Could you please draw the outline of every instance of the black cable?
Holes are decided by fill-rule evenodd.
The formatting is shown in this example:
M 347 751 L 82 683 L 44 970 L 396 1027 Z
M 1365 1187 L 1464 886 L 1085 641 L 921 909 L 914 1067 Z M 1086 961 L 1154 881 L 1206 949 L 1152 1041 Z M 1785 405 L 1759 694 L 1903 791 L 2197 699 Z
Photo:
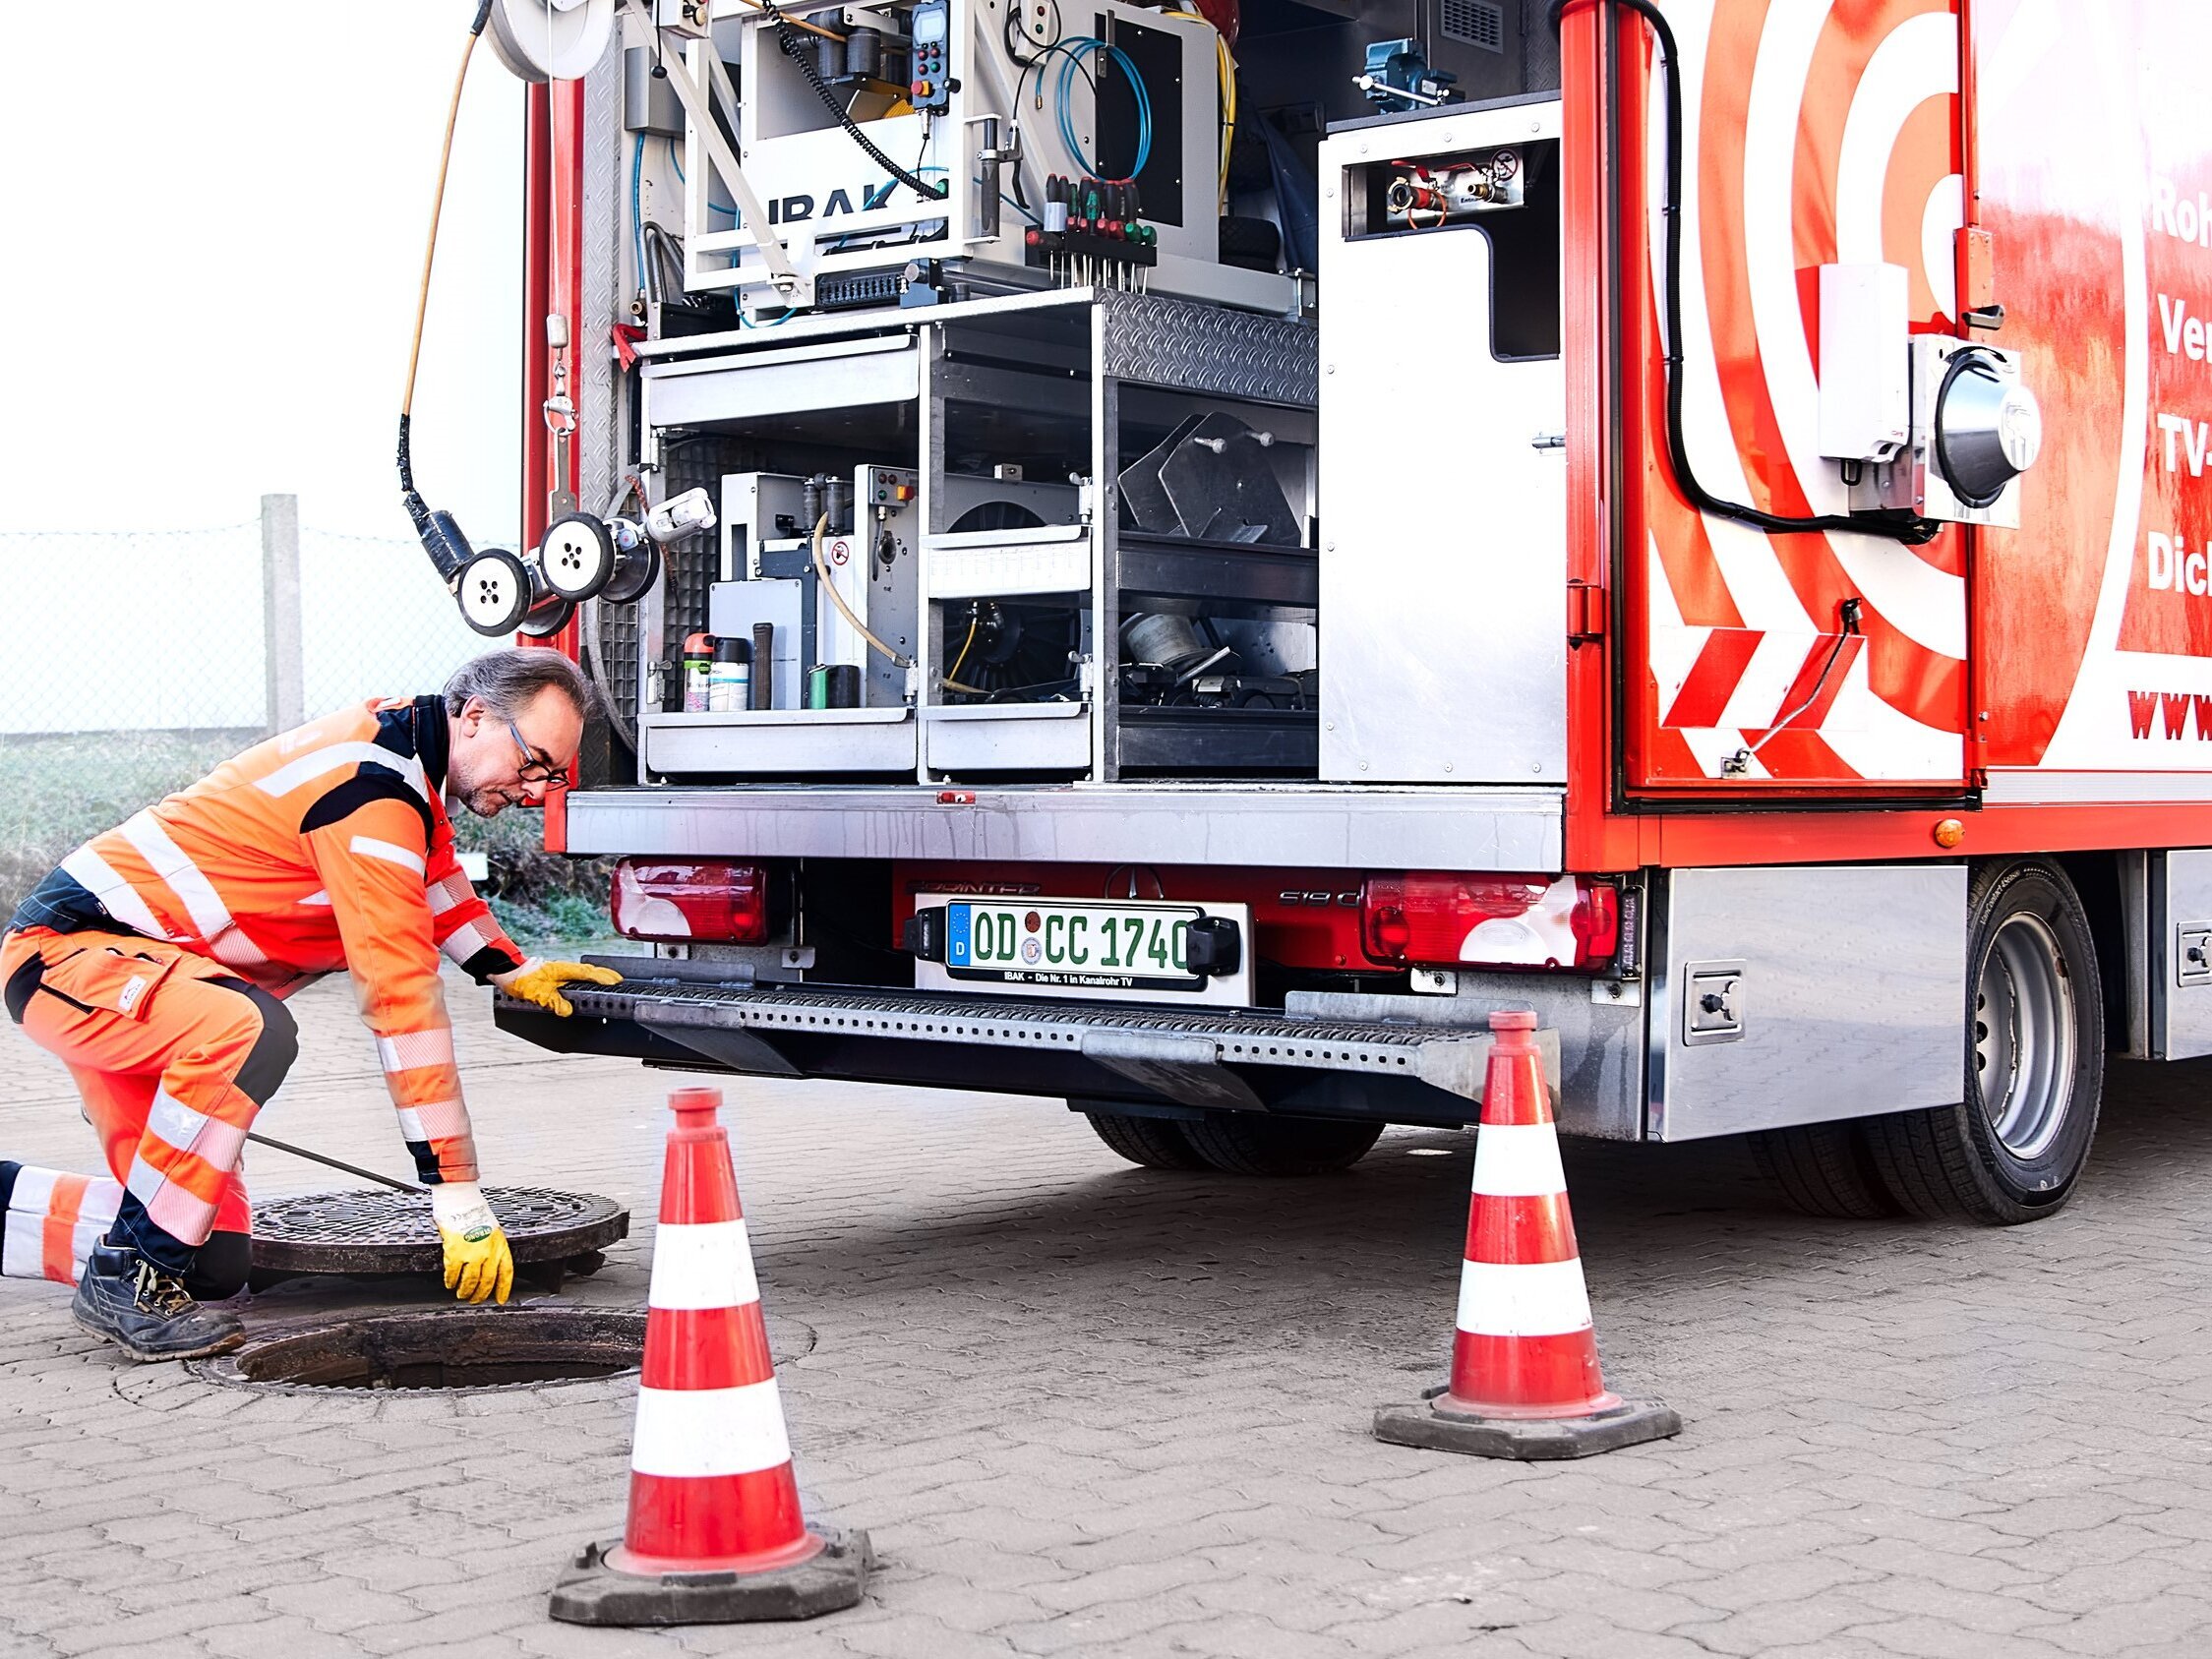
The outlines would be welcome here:
M 1780 515 L 1716 497 L 1704 487 L 1692 469 L 1687 449 L 1684 419 L 1682 283 L 1683 111 L 1678 48 L 1670 26 L 1651 0 L 1611 0 L 1643 17 L 1656 37 L 1664 60 L 1666 167 L 1663 193 L 1665 308 L 1666 442 L 1671 468 L 1684 495 L 1700 510 L 1773 533 L 1844 532 L 1883 536 L 1908 545 L 1924 545 L 1942 529 L 1937 522 L 1917 517 L 1894 519 L 1855 514 Z M 1564 10 L 1576 0 L 1550 0 L 1546 21 L 1556 37 Z
M 868 138 L 820 77 L 812 54 L 799 38 L 799 33 L 772 0 L 754 0 L 776 28 L 780 49 L 791 59 L 843 130 L 880 168 L 927 200 L 941 201 L 950 195 L 949 179 L 941 186 L 930 186 L 910 171 L 898 165 Z

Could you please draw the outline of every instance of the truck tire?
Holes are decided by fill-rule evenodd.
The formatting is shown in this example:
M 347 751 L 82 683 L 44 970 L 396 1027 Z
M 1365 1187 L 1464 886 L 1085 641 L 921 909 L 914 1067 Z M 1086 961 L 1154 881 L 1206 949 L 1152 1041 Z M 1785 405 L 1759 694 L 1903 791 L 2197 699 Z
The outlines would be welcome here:
M 1187 1140 L 1182 1123 L 1166 1119 L 1088 1110 L 1084 1114 L 1101 1141 L 1117 1155 L 1135 1164 L 1156 1169 L 1194 1170 L 1209 1167 Z
M 2104 1008 L 2094 943 L 2081 901 L 2063 870 L 2032 858 L 1977 868 L 1969 890 L 1966 1022 L 1968 1048 L 1962 1105 L 1864 1119 L 1869 1145 L 1884 1185 L 1915 1215 L 2009 1226 L 2053 1214 L 2066 1202 L 2087 1159 L 2099 1113 L 2105 1062 Z
M 1307 1176 L 1339 1172 L 1358 1161 L 1377 1142 L 1384 1126 L 1381 1122 L 1285 1118 L 1246 1112 L 1213 1112 L 1202 1121 L 1179 1125 L 1195 1152 L 1210 1167 L 1226 1173 L 1257 1176 Z
M 1807 1215 L 1835 1219 L 1878 1219 L 1896 1215 L 1901 1211 L 1875 1166 L 1860 1122 L 1824 1122 L 1753 1133 L 1749 1138 L 1754 1162 L 1792 1207 Z

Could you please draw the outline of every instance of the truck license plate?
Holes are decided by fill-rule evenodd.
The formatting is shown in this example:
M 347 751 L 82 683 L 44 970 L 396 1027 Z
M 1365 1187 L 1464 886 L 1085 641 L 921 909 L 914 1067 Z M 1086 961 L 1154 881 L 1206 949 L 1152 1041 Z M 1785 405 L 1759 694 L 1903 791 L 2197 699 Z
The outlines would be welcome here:
M 917 962 L 918 985 L 1066 997 L 1144 998 L 1243 1006 L 1253 1000 L 1249 908 L 1243 905 L 1086 902 L 1020 898 L 990 900 L 918 894 L 918 907 L 945 907 L 943 962 Z M 1187 955 L 1191 924 L 1202 918 L 1222 918 L 1235 921 L 1241 943 L 1234 972 L 1205 976 L 1191 971 Z

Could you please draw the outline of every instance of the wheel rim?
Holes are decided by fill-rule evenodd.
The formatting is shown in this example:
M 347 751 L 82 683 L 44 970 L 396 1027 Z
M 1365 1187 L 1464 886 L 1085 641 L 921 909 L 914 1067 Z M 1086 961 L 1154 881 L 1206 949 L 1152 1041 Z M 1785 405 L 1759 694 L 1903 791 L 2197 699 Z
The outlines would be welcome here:
M 2008 918 L 1999 930 L 1984 961 L 1977 989 L 1975 1012 L 1975 1061 L 1983 1109 L 1999 1142 L 2017 1159 L 2032 1159 L 2048 1149 L 2067 1115 L 2076 1068 L 2074 991 L 2054 930 L 2038 916 L 2022 914 Z

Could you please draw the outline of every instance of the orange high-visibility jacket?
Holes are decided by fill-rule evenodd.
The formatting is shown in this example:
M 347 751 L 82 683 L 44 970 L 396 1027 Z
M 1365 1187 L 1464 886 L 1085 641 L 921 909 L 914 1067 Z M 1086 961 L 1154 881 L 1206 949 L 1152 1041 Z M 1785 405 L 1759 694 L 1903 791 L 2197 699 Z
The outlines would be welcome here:
M 368 702 L 269 740 L 74 852 L 16 913 L 16 926 L 115 927 L 179 943 L 280 996 L 338 967 L 350 969 L 411 1152 L 424 1181 L 474 1181 L 479 1174 L 437 966 L 441 950 L 481 981 L 525 960 L 460 871 L 443 797 L 448 733 L 443 700 L 435 696 Z

